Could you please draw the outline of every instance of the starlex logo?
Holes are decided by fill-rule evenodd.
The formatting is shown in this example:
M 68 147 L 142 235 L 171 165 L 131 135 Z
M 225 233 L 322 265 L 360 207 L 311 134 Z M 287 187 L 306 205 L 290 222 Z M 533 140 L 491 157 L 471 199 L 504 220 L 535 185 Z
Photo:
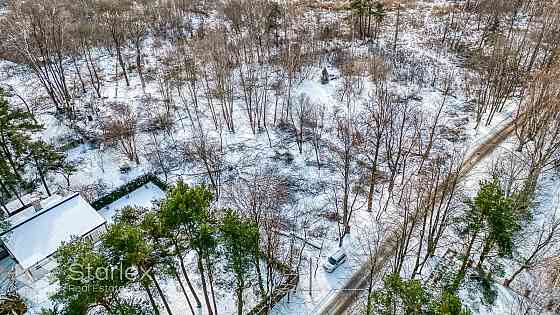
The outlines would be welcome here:
M 96 267 L 89 265 L 73 264 L 70 268 L 69 278 L 74 281 L 80 281 L 84 282 L 89 280 L 106 281 L 143 281 L 145 276 L 146 278 L 152 269 L 144 270 L 140 273 L 138 269 L 131 266 L 125 267 L 122 262 L 117 266 L 110 266 Z

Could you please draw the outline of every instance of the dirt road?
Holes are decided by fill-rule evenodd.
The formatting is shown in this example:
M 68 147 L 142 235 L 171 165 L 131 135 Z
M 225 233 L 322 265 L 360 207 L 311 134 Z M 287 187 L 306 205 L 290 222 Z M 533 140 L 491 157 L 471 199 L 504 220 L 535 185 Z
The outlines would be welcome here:
M 345 314 L 349 308 L 357 299 L 361 292 L 367 288 L 369 283 L 370 263 L 364 263 L 353 275 L 344 287 L 341 289 L 321 308 L 319 313 L 323 315 L 334 315 Z M 459 177 L 463 177 L 469 173 L 479 162 L 489 155 L 504 141 L 514 132 L 516 124 L 523 118 L 519 117 L 498 129 L 496 133 L 478 146 L 465 160 L 462 167 L 459 171 Z M 395 234 L 390 234 L 390 236 L 385 240 L 380 249 L 373 267 L 373 275 L 377 274 L 386 265 L 388 260 L 391 259 L 395 244 Z

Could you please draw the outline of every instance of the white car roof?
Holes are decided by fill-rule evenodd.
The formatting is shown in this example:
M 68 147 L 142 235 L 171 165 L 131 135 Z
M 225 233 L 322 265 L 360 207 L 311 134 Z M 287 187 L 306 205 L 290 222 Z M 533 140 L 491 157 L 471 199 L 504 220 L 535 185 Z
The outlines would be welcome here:
M 339 249 L 340 250 L 338 250 L 330 255 L 330 257 L 335 258 L 333 259 L 338 260 L 347 255 L 345 253 L 344 251 Z

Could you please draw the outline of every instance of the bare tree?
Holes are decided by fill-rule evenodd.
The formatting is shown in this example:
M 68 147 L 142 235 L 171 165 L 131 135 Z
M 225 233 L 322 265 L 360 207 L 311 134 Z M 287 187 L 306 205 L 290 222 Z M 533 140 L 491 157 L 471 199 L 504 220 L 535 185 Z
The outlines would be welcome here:
M 127 67 L 123 53 L 123 49 L 126 45 L 128 41 L 128 22 L 128 15 L 133 2 L 126 0 L 113 1 L 101 0 L 96 3 L 100 26 L 104 29 L 108 36 L 108 41 L 110 42 L 110 46 L 115 49 L 116 54 L 116 58 L 126 82 L 126 86 L 130 86 Z
M 322 167 L 321 166 L 321 155 L 322 139 L 325 127 L 325 113 L 326 109 L 323 104 L 311 104 L 310 115 L 310 136 L 314 151 L 318 168 Z
M 302 153 L 304 140 L 305 140 L 304 131 L 306 125 L 310 114 L 310 103 L 309 96 L 301 93 L 295 102 L 291 102 L 293 108 L 290 112 L 290 118 L 294 129 L 296 141 L 300 155 Z
M 116 143 L 119 147 L 124 155 L 131 161 L 139 163 L 139 159 L 137 151 L 137 132 L 138 118 L 136 114 L 128 104 L 114 102 L 107 105 L 112 109 L 113 114 L 106 118 L 103 129 L 104 131 L 104 140 L 108 143 Z
M 33 72 L 58 110 L 63 111 L 71 111 L 72 107 L 70 90 L 67 83 L 67 70 L 64 62 L 68 49 L 66 28 L 68 21 L 68 15 L 61 6 L 54 5 L 51 0 L 36 0 L 23 2 L 13 1 L 8 11 L 10 13 L 2 21 L 2 30 L 6 32 L 7 46 L 18 52 L 19 56 L 23 58 L 25 63 Z
M 193 157 L 198 161 L 202 162 L 206 174 L 216 194 L 216 198 L 219 198 L 220 194 L 221 180 L 221 176 L 223 165 L 223 154 L 221 138 L 217 141 L 211 139 L 205 132 L 195 133 L 195 134 L 191 142 L 187 145 L 186 154 Z
M 529 166 L 524 194 L 528 201 L 532 199 L 540 176 L 544 170 L 545 171 L 552 166 L 560 150 L 560 86 L 556 79 L 560 73 L 560 67 L 555 66 L 548 70 L 544 70 L 538 73 L 529 85 L 527 98 L 521 103 L 520 108 L 517 114 L 519 118 L 516 127 L 516 134 L 519 140 L 520 145 L 517 151 L 522 151 Z
M 343 116 L 336 116 L 335 119 L 337 126 L 337 144 L 331 146 L 331 150 L 342 182 L 335 189 L 335 204 L 339 226 L 339 246 L 342 246 L 344 238 L 350 231 L 350 222 L 353 213 L 358 206 L 358 198 L 359 190 L 356 189 L 357 171 L 356 164 L 357 152 L 363 141 L 361 134 L 356 130 L 354 113 L 353 109 L 351 109 Z
M 287 186 L 283 179 L 274 175 L 274 169 L 257 166 L 254 172 L 245 177 L 240 177 L 238 181 L 226 187 L 225 195 L 225 199 L 253 222 L 258 227 L 265 242 L 267 265 L 267 277 L 272 277 L 273 269 L 273 264 L 276 254 L 277 242 L 276 235 L 280 229 L 279 222 L 273 220 L 278 220 L 281 216 L 281 209 L 287 200 Z M 260 293 L 264 297 L 272 288 L 272 282 L 267 282 L 265 289 L 260 263 L 261 253 L 257 251 L 254 256 L 254 261 Z
M 558 255 L 558 250 L 557 245 L 560 238 L 560 213 L 558 213 L 558 208 L 557 204 L 550 214 L 547 212 L 545 220 L 542 224 L 538 224 L 528 231 L 524 231 L 528 237 L 523 242 L 525 246 L 521 246 L 525 252 L 525 254 L 520 253 L 515 259 L 519 264 L 518 268 L 504 281 L 504 286 L 508 287 L 522 271 L 529 270 L 549 259 Z
M 366 155 L 371 164 L 371 174 L 369 180 L 369 187 L 367 207 L 368 212 L 372 210 L 374 192 L 378 174 L 379 162 L 379 158 L 381 154 L 384 134 L 388 129 L 392 117 L 391 108 L 396 100 L 396 96 L 390 95 L 386 84 L 377 84 L 375 92 L 370 95 L 367 105 L 368 114 L 366 122 Z

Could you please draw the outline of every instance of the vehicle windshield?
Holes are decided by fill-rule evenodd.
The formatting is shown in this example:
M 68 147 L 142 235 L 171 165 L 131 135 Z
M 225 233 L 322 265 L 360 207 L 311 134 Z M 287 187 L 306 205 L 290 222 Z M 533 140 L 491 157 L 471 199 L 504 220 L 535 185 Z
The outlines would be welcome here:
M 337 261 L 331 257 L 329 257 L 328 262 L 333 265 L 336 265 L 337 263 Z

